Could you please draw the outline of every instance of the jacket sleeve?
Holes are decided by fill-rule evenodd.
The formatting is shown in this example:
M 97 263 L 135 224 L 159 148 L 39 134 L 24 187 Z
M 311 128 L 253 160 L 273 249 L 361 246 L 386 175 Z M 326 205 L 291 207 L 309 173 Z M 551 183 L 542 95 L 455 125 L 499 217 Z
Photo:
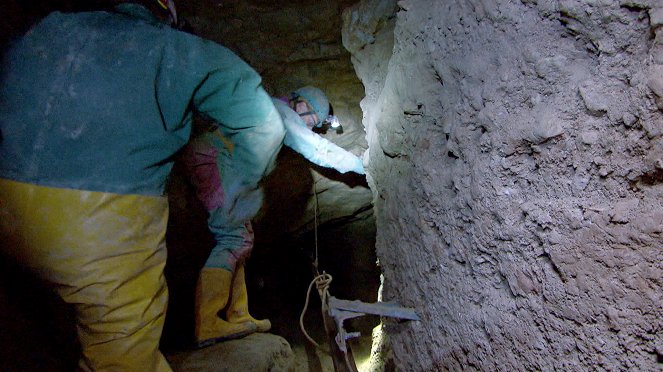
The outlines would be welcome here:
M 300 154 L 313 163 L 317 165 L 335 169 L 341 173 L 345 173 L 351 171 L 360 174 L 364 174 L 364 170 L 362 162 L 360 158 L 310 130 L 305 124 L 296 112 L 280 101 L 273 100 L 283 120 L 286 130 L 285 139 L 284 144 Z
M 209 69 L 194 93 L 192 103 L 197 110 L 217 123 L 220 131 L 233 145 L 227 163 L 220 166 L 222 185 L 225 198 L 222 209 L 226 219 L 225 224 L 242 225 L 254 215 L 260 207 L 261 193 L 258 186 L 261 179 L 272 170 L 277 155 L 282 145 L 285 132 L 282 121 L 269 96 L 262 87 L 260 76 L 242 60 L 224 47 L 215 44 L 213 51 L 204 55 L 207 64 L 212 64 L 215 68 Z
M 233 70 L 224 69 L 213 71 L 207 76 L 197 90 L 194 96 L 194 105 L 201 113 L 205 114 L 218 123 L 220 131 L 233 145 L 232 156 L 233 160 L 228 171 L 231 176 L 240 176 L 247 186 L 255 187 L 262 177 L 270 171 L 283 142 L 284 132 L 282 121 L 275 108 L 270 98 L 261 85 L 261 77 L 237 57 L 237 65 Z

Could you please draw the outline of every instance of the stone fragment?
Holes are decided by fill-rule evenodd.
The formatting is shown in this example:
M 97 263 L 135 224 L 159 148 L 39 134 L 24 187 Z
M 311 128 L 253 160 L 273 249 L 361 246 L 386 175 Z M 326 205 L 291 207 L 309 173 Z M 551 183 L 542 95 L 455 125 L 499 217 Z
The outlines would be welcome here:
M 517 286 L 518 284 L 519 288 L 527 294 L 532 293 L 534 293 L 538 291 L 538 289 L 535 283 L 529 276 L 524 273 L 519 271 L 516 278 Z
M 647 84 L 654 94 L 655 94 L 659 97 L 663 97 L 663 66 L 658 65 L 656 66 L 652 66 L 650 70 L 648 75 L 649 75 Z
M 586 107 L 590 114 L 597 116 L 602 116 L 607 112 L 608 108 L 608 104 L 604 97 L 597 92 L 596 91 L 593 83 L 590 83 L 579 87 L 579 92 L 582 99 Z
M 663 63 L 663 45 L 661 45 L 663 41 L 659 42 L 659 40 L 663 40 L 663 32 L 658 31 L 660 32 L 657 32 L 656 41 L 656 45 L 653 46 L 650 51 L 653 59 L 656 64 L 662 65 Z
M 639 230 L 646 234 L 652 235 L 653 236 L 661 234 L 663 231 L 663 211 L 654 210 L 644 214 L 639 214 L 633 218 L 633 224 L 639 228 Z
M 564 70 L 564 66 L 568 64 L 566 57 L 562 56 L 556 56 L 554 57 L 541 59 L 536 62 L 535 69 L 536 72 L 539 77 L 548 79 L 553 80 L 560 75 L 560 73 Z
M 575 189 L 580 190 L 584 190 L 587 186 L 590 180 L 590 177 L 584 174 L 575 174 L 573 180 L 573 185 Z
M 581 133 L 580 138 L 583 144 L 591 145 L 596 144 L 599 138 L 599 133 L 596 131 L 591 130 L 593 131 L 588 131 Z
M 537 115 L 530 133 L 526 134 L 527 138 L 525 139 L 534 144 L 540 144 L 552 138 L 562 135 L 564 132 L 560 119 L 552 112 L 546 109 L 542 109 Z
M 657 48 L 659 46 L 663 45 L 663 28 L 657 28 L 654 32 L 655 35 L 654 38 L 653 48 Z M 650 52 L 653 54 L 657 53 L 656 52 L 656 50 L 655 49 Z
M 655 9 L 649 9 L 650 24 L 652 28 L 656 28 L 661 26 L 662 24 L 663 26 L 663 8 L 659 8 Z
M 530 141 L 536 144 L 540 144 L 550 139 L 561 135 L 564 131 L 562 127 L 558 121 L 549 120 L 551 121 L 544 121 L 546 122 L 539 121 L 532 131 Z
M 639 204 L 639 199 L 634 198 L 622 201 L 616 203 L 611 213 L 611 217 L 610 221 L 614 223 L 618 223 L 625 224 L 630 221 L 630 214 L 631 210 L 635 209 Z
M 606 317 L 607 317 L 611 328 L 614 330 L 619 330 L 621 324 L 618 310 L 611 306 L 608 306 L 606 313 Z
M 622 118 L 623 122 L 626 127 L 630 127 L 637 121 L 637 117 L 636 117 L 630 113 L 627 112 L 623 114 Z
M 601 52 L 606 54 L 609 55 L 613 55 L 615 54 L 617 50 L 614 44 L 614 41 L 610 39 L 604 39 L 598 41 L 598 48 Z
M 646 133 L 649 138 L 656 138 L 663 135 L 663 119 L 659 116 L 654 116 L 649 118 L 649 120 L 642 120 L 642 126 Z M 663 96 L 661 100 L 663 102 Z M 663 108 L 659 107 L 661 110 Z
M 651 67 L 649 71 L 649 78 L 647 81 L 647 85 L 656 96 L 656 106 L 659 110 L 663 110 L 663 65 L 657 65 Z
M 580 229 L 583 225 L 584 217 L 582 211 L 578 208 L 566 208 L 561 211 L 564 217 L 565 223 L 574 230 Z

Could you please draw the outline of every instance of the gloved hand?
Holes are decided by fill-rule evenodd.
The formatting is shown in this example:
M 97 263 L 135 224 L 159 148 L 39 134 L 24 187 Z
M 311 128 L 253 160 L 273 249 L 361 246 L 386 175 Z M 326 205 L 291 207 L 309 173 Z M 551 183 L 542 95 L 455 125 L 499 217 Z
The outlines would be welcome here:
M 356 163 L 353 169 L 350 170 L 358 174 L 363 175 L 365 174 L 365 170 L 363 164 L 363 162 L 361 158 L 357 157 L 356 159 Z
M 342 173 L 346 173 L 351 171 L 361 175 L 365 174 L 362 159 L 348 152 L 341 159 L 337 160 L 334 164 L 334 168 L 338 170 L 338 171 Z

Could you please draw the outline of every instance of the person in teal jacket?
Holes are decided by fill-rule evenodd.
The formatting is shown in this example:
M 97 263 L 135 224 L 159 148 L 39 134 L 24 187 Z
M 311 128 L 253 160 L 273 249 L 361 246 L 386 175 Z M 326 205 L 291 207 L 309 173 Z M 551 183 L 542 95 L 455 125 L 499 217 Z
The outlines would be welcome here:
M 53 284 L 60 297 L 75 306 L 82 354 L 79 364 L 82 370 L 171 370 L 158 348 L 167 302 L 167 291 L 163 271 L 166 259 L 165 236 L 168 208 L 164 188 L 175 154 L 189 141 L 194 110 L 211 118 L 232 147 L 232 161 L 226 165 L 228 187 L 224 188 L 223 214 L 227 225 L 243 223 L 259 202 L 259 181 L 270 171 L 285 134 L 281 117 L 261 84 L 261 77 L 235 54 L 220 45 L 170 27 L 147 9 L 156 2 L 146 1 L 144 5 L 125 3 L 110 11 L 97 11 L 66 14 L 55 11 L 42 20 L 4 54 L 0 87 L 0 251 Z M 256 330 L 254 323 L 246 322 L 230 325 L 236 333 Z M 172 0 L 161 0 L 171 12 L 175 16 Z
M 268 319 L 257 320 L 250 315 L 248 308 L 248 298 L 245 280 L 245 263 L 253 247 L 253 234 L 250 220 L 261 206 L 259 195 L 255 196 L 252 207 L 243 209 L 248 212 L 244 219 L 230 221 L 224 209 L 225 193 L 233 188 L 236 177 L 233 173 L 233 146 L 219 131 L 213 129 L 193 139 L 183 152 L 183 161 L 198 198 L 208 212 L 208 226 L 216 242 L 201 272 L 196 291 L 195 335 L 198 346 L 205 346 L 217 341 L 251 333 L 253 329 L 236 330 L 238 324 L 253 324 L 257 332 L 267 332 L 272 326 Z M 330 106 L 325 94 L 318 88 L 308 86 L 296 90 L 289 97 L 272 99 L 282 119 L 286 129 L 284 144 L 301 154 L 314 164 L 335 169 L 341 173 L 352 172 L 365 174 L 361 159 L 312 131 L 314 127 L 321 125 L 328 116 Z M 221 317 L 216 316 L 221 311 Z
M 313 163 L 320 166 L 335 169 L 341 173 L 353 172 L 359 174 L 364 174 L 364 167 L 360 158 L 314 132 L 313 129 L 322 126 L 330 117 L 330 104 L 324 92 L 318 88 L 310 86 L 305 86 L 296 90 L 286 97 L 272 99 L 284 123 L 286 130 L 284 144 L 300 154 Z

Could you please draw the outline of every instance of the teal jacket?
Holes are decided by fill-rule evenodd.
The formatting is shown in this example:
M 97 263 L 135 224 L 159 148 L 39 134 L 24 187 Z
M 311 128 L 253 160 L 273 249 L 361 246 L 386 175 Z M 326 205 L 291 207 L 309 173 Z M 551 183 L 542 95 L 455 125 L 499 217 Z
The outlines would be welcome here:
M 0 177 L 40 185 L 124 194 L 161 195 L 172 164 L 173 155 L 189 140 L 193 109 L 208 116 L 218 124 L 221 131 L 234 145 L 231 173 L 241 178 L 240 188 L 253 188 L 269 170 L 283 141 L 284 131 L 282 122 L 270 98 L 261 85 L 261 78 L 254 70 L 229 50 L 217 44 L 171 28 L 159 22 L 143 6 L 124 3 L 116 12 L 52 13 L 34 27 L 5 54 L 0 82 Z

